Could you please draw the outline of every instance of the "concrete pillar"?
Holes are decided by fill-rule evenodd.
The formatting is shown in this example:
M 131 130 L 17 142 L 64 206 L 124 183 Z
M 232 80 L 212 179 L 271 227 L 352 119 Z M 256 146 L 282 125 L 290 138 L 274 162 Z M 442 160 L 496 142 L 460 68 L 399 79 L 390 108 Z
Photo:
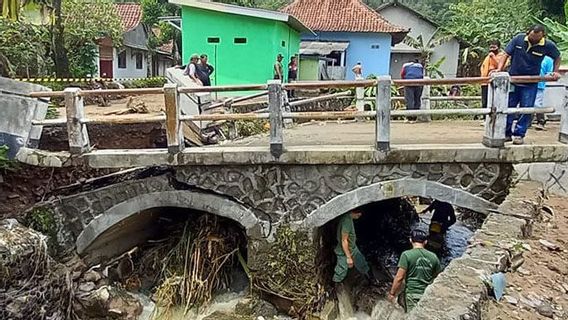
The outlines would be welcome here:
M 510 78 L 509 73 L 503 72 L 491 74 L 491 82 L 489 86 L 488 106 L 492 113 L 486 117 L 485 128 L 485 133 L 482 141 L 485 146 L 493 148 L 502 148 L 505 144 L 505 132 L 507 120 L 507 116 L 506 112 L 508 108 L 509 91 L 510 83 Z
M 279 158 L 284 151 L 283 142 L 283 117 L 282 113 L 283 95 L 282 85 L 280 80 L 270 80 L 268 83 L 269 100 L 270 126 L 270 149 L 271 153 L 275 158 Z
M 563 143 L 568 144 L 568 86 L 566 86 L 565 89 L 564 102 L 563 100 L 562 109 L 560 110 L 561 118 L 561 124 L 559 136 L 559 141 Z
M 376 105 L 376 148 L 381 151 L 386 152 L 390 151 L 390 120 L 391 98 L 391 76 L 382 76 L 378 78 L 377 84 Z

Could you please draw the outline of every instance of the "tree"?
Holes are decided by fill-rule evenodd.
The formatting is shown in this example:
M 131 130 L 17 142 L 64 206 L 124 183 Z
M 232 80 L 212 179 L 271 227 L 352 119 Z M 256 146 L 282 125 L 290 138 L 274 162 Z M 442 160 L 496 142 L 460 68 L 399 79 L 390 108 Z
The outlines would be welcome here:
M 113 44 L 119 46 L 122 42 L 122 22 L 111 0 L 65 0 L 63 3 L 61 25 L 65 29 L 60 31 L 56 31 L 58 38 L 62 36 L 62 41 L 55 43 L 54 56 L 56 67 L 56 74 L 60 77 L 66 74 L 71 74 L 75 77 L 83 77 L 89 74 L 94 74 L 97 69 L 94 59 L 96 55 L 97 44 L 97 40 L 106 37 L 113 39 Z M 68 55 L 69 59 L 65 61 Z M 67 68 L 64 67 L 67 62 Z
M 440 69 L 440 68 L 446 58 L 444 57 L 434 63 L 431 59 L 436 47 L 440 46 L 450 40 L 454 36 L 445 34 L 440 28 L 427 40 L 425 39 L 422 34 L 415 38 L 408 36 L 404 39 L 404 43 L 420 51 L 420 58 L 425 67 L 428 76 L 433 78 L 444 77 Z
M 478 74 L 481 57 L 485 55 L 488 42 L 494 39 L 500 40 L 502 44 L 507 44 L 513 36 L 528 29 L 533 22 L 533 18 L 536 13 L 533 7 L 531 0 L 512 0 L 504 1 L 482 0 L 473 0 L 469 1 L 463 1 L 449 6 L 451 18 L 445 26 L 445 30 L 453 34 L 467 44 L 462 53 L 462 73 L 471 74 Z

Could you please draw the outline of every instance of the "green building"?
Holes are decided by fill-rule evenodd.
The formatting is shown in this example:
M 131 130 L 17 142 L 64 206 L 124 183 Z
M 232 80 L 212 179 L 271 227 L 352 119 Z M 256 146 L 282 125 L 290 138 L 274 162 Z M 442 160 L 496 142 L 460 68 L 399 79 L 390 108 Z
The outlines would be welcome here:
M 182 56 L 184 63 L 188 62 L 191 55 L 195 53 L 208 55 L 210 64 L 214 66 L 215 70 L 212 80 L 213 85 L 265 83 L 273 77 L 273 66 L 279 53 L 284 56 L 282 63 L 285 78 L 287 74 L 287 66 L 291 56 L 299 56 L 300 33 L 313 33 L 309 29 L 291 15 L 284 13 L 212 2 L 184 0 L 168 0 L 172 3 L 181 6 Z

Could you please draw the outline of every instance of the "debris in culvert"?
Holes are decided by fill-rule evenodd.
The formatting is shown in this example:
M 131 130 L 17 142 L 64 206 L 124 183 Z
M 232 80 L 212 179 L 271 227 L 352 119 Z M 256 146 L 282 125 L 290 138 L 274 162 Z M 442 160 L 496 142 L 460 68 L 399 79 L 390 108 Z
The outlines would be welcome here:
M 49 255 L 45 236 L 36 231 L 23 226 L 13 219 L 0 220 L 0 319 L 73 319 L 72 304 L 73 292 L 70 275 L 64 266 L 54 261 Z
M 186 222 L 185 226 L 179 229 L 164 242 L 160 242 L 147 249 L 142 251 L 138 268 L 129 279 L 149 276 L 154 279 L 156 288 L 152 299 L 156 301 L 155 317 L 168 319 L 176 307 L 182 307 L 186 314 L 191 308 L 208 304 L 216 292 L 228 288 L 230 284 L 230 274 L 236 261 L 236 254 L 242 245 L 242 230 L 230 224 L 221 222 L 217 216 L 203 215 L 196 219 Z

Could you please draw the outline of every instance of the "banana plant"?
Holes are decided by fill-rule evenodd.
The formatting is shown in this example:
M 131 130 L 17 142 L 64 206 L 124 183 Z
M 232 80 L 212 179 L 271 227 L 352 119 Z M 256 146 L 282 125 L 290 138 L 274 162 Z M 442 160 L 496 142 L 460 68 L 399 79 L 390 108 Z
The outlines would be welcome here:
M 51 0 L 0 0 L 1 16 L 12 21 L 24 20 L 26 22 L 38 25 L 41 24 L 48 24 L 52 22 L 52 17 Z

